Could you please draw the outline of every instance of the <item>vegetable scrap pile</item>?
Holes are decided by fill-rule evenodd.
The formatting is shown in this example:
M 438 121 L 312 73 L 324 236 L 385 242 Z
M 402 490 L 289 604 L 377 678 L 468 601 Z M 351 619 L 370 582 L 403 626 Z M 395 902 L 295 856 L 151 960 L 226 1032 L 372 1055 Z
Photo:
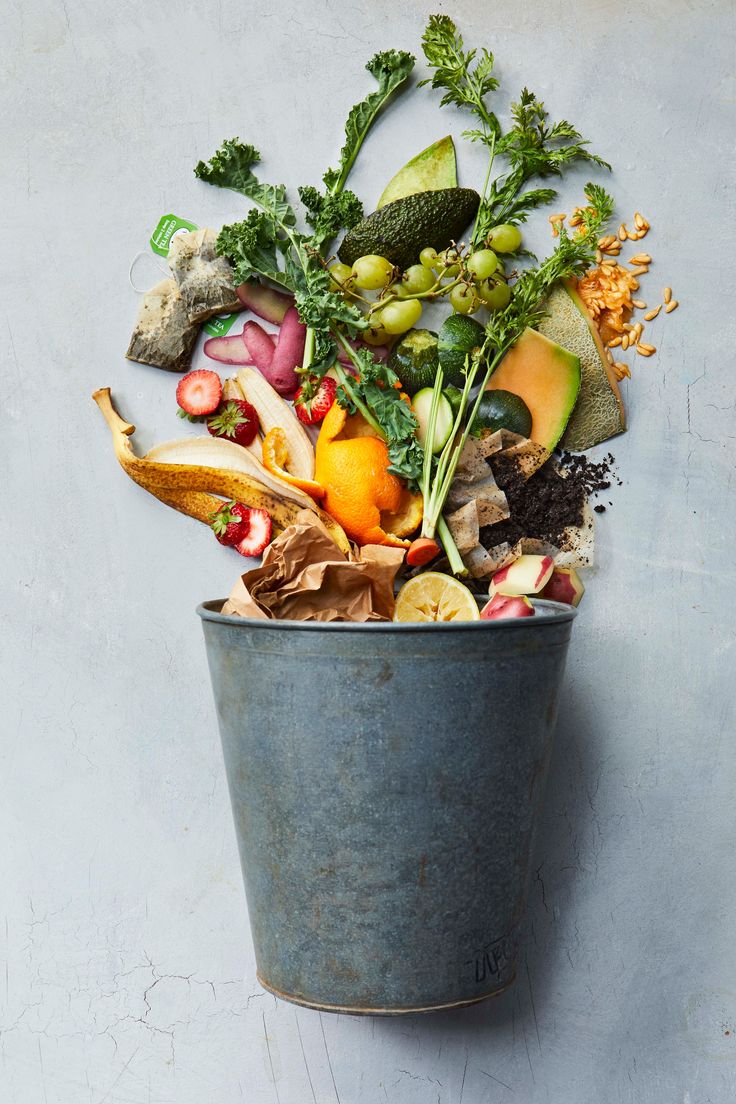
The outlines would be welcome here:
M 190 432 L 137 457 L 130 439 L 135 428 L 119 416 L 106 387 L 94 394 L 112 433 L 116 455 L 127 474 L 162 502 L 210 527 L 219 543 L 248 558 L 265 555 L 264 566 L 242 576 L 239 608 L 292 619 L 476 620 L 535 616 L 534 596 L 577 605 L 585 589 L 576 571 L 592 562 L 594 495 L 611 487 L 612 454 L 596 459 L 585 454 L 627 428 L 619 382 L 632 371 L 618 356 L 629 351 L 646 358 L 657 352 L 648 331 L 679 305 L 668 287 L 656 305 L 641 296 L 653 258 L 640 244 L 652 227 L 640 212 L 613 232 L 614 199 L 598 181 L 589 182 L 572 214 L 550 214 L 554 248 L 541 260 L 524 248 L 522 227 L 558 197 L 553 185 L 571 167 L 584 164 L 600 176 L 611 167 L 569 121 L 552 121 L 545 105 L 526 86 L 505 109 L 494 55 L 486 48 L 468 48 L 449 15 L 432 15 L 421 38 L 426 71 L 416 95 L 439 95 L 439 109 L 448 117 L 467 116 L 461 140 L 483 147 L 487 167 L 478 188 L 459 185 L 456 141 L 448 134 L 412 157 L 383 187 L 373 211 L 347 185 L 377 116 L 409 91 L 416 58 L 395 48 L 376 55 L 365 66 L 374 86 L 348 113 L 342 149 L 317 186 L 303 183 L 294 193 L 262 179 L 260 151 L 233 137 L 193 169 L 199 181 L 238 193 L 233 220 L 218 231 L 183 222 L 167 240 L 170 275 L 142 297 L 127 358 L 180 374 L 175 403 Z M 377 547 L 390 551 L 390 574 L 404 580 L 396 598 L 373 600 L 370 585 L 353 598 Z M 286 602 L 280 598 L 286 564 L 295 565 Z M 322 600 L 315 580 L 333 579 Z M 350 579 L 341 604 L 338 579 Z

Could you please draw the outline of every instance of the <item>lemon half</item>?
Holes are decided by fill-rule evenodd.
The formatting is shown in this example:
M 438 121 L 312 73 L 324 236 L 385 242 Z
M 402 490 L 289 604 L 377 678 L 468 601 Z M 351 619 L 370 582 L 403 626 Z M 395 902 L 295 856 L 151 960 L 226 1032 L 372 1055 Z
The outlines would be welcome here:
M 429 622 L 478 621 L 480 617 L 478 604 L 473 594 L 467 587 L 451 576 L 438 572 L 425 572 L 408 581 L 400 590 L 397 596 L 393 621 L 398 622 Z

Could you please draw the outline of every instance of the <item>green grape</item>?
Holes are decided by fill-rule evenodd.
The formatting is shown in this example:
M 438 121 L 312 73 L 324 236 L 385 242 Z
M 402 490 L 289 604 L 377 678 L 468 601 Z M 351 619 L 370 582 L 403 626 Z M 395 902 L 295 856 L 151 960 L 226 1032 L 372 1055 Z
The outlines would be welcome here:
M 510 301 L 512 296 L 512 291 L 508 284 L 503 282 L 495 283 L 492 281 L 483 281 L 479 286 L 478 291 L 485 304 L 492 310 L 502 309 L 506 307 Z
M 460 272 L 460 266 L 456 263 L 458 259 L 458 252 L 451 248 L 444 251 L 438 255 L 438 266 L 440 270 L 445 269 L 441 272 L 443 277 L 454 277 Z
M 450 302 L 455 312 L 462 314 L 471 314 L 476 312 L 482 305 L 476 294 L 474 289 L 463 284 L 459 284 L 451 290 L 449 296 Z
M 419 253 L 419 259 L 422 266 L 428 269 L 432 269 L 437 266 L 438 255 L 436 250 L 431 247 L 426 247 Z
M 368 254 L 357 259 L 352 266 L 352 275 L 357 286 L 366 290 L 376 290 L 383 287 L 388 281 L 393 271 L 394 266 L 384 257 L 373 254 Z
M 376 325 L 360 332 L 360 338 L 368 344 L 373 346 L 382 345 L 391 340 L 391 335 L 384 329 L 378 325 Z
M 504 253 L 509 253 L 514 252 L 520 247 L 522 239 L 521 233 L 517 226 L 510 224 L 500 224 L 491 230 L 486 240 L 491 247 L 497 252 Z
M 498 266 L 498 257 L 491 249 L 481 249 L 471 254 L 467 261 L 467 267 L 469 271 L 480 280 L 484 280 L 493 275 Z
M 415 299 L 407 299 L 402 301 L 395 301 L 387 304 L 380 313 L 379 325 L 390 334 L 401 334 L 415 326 L 422 314 L 422 303 Z
M 417 264 L 409 267 L 404 274 L 401 282 L 401 286 L 404 292 L 411 294 L 418 294 L 428 291 L 436 282 L 434 274 L 431 269 L 425 267 L 421 264 Z
M 352 268 L 348 265 L 338 262 L 329 267 L 329 272 L 332 278 L 330 285 L 330 290 L 344 290 L 347 286 L 347 282 L 352 278 Z

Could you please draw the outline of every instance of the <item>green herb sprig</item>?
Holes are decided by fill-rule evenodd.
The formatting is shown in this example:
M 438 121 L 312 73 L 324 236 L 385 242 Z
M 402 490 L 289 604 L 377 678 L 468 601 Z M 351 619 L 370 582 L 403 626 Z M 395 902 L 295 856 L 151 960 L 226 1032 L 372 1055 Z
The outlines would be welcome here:
M 492 75 L 493 55 L 485 49 L 474 66 L 477 50 L 464 51 L 462 37 L 450 17 L 443 15 L 431 15 L 423 38 L 423 50 L 428 64 L 434 71 L 433 77 L 419 83 L 446 90 L 440 104 L 451 104 L 468 109 L 481 124 L 478 128 L 465 131 L 464 137 L 485 145 L 489 151 L 489 161 L 471 241 L 473 247 L 480 245 L 494 226 L 503 223 L 517 224 L 526 221 L 532 211 L 553 201 L 558 192 L 548 187 L 523 190 L 533 177 L 561 176 L 566 167 L 585 161 L 610 169 L 610 165 L 585 147 L 589 144 L 567 120 L 550 123 L 543 103 L 525 87 L 511 108 L 512 126 L 505 134 L 496 115 L 486 106 L 485 97 L 498 88 L 498 81 Z M 501 156 L 509 163 L 508 171 L 491 182 L 494 161 Z
M 559 240 L 554 252 L 540 264 L 524 271 L 515 285 L 512 299 L 505 309 L 492 313 L 486 327 L 484 342 L 466 362 L 466 377 L 452 432 L 430 475 L 425 463 L 423 475 L 424 515 L 422 535 L 433 538 L 442 518 L 442 512 L 460 457 L 477 414 L 485 388 L 498 364 L 527 328 L 536 326 L 546 314 L 545 299 L 554 284 L 559 280 L 583 274 L 593 263 L 599 237 L 612 216 L 614 206 L 612 197 L 599 185 L 589 183 L 584 190 L 589 206 L 580 210 L 581 224 L 574 233 L 569 233 L 562 222 L 558 225 Z M 449 555 L 451 568 L 461 574 L 465 569 L 455 551 Z M 440 372 L 434 384 L 434 392 L 442 391 L 442 376 Z M 470 393 L 479 381 L 480 387 L 471 408 Z M 429 410 L 436 409 L 439 402 L 437 393 Z M 431 416 L 427 439 L 433 440 Z

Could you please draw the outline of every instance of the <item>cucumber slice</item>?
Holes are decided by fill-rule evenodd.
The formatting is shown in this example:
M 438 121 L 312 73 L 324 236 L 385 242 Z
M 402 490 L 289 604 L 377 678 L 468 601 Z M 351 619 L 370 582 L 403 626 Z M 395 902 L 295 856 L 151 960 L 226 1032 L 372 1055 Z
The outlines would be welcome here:
M 453 409 L 444 394 L 440 394 L 435 425 L 434 438 L 432 445 L 432 451 L 435 455 L 440 452 L 451 435 L 454 419 Z M 411 403 L 419 425 L 418 436 L 422 447 L 426 449 L 428 426 L 433 395 L 433 388 L 425 388 L 416 393 Z

